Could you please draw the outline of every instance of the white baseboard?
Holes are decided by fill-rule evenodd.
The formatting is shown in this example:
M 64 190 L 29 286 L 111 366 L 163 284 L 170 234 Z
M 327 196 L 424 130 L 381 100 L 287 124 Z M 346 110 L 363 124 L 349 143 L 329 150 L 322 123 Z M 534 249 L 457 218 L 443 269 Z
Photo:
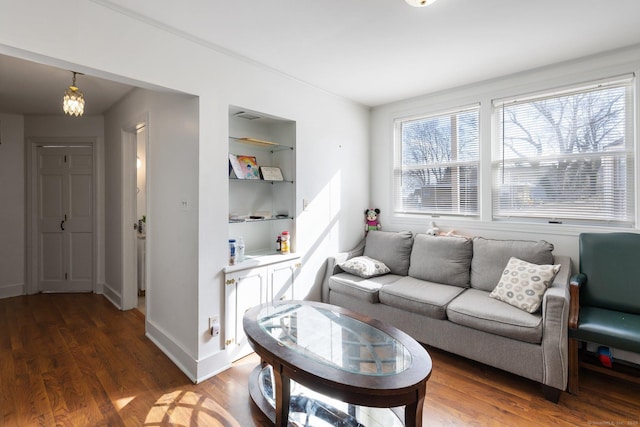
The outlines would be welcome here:
M 25 294 L 25 287 L 23 283 L 18 284 L 12 284 L 4 285 L 0 286 L 0 299 L 3 299 L 23 295 Z
M 200 383 L 231 367 L 229 355 L 224 349 L 202 359 L 198 360 L 197 371 L 198 375 L 195 383 Z
M 146 336 L 175 364 L 192 382 L 197 383 L 197 361 L 182 347 L 177 342 L 177 341 L 156 324 L 150 321 L 147 316 L 146 323 Z
M 102 294 L 115 306 L 122 311 L 122 298 L 120 293 L 116 291 L 110 286 L 105 282 L 102 286 Z
M 105 283 L 97 283 L 96 284 L 95 288 L 94 293 L 99 294 L 104 294 Z

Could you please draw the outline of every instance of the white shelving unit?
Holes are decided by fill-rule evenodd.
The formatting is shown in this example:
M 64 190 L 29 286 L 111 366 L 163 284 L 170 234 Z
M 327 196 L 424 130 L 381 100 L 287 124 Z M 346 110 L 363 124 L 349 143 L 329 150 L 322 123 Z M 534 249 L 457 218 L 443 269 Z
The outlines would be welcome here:
M 243 237 L 245 244 L 245 261 L 224 268 L 225 278 L 225 347 L 233 361 L 251 352 L 242 329 L 242 317 L 247 308 L 276 300 L 295 298 L 295 277 L 301 266 L 300 257 L 295 253 L 296 243 L 295 217 L 296 125 L 293 121 L 230 106 L 229 113 L 229 154 L 255 157 L 258 166 L 280 167 L 283 177 L 282 182 L 259 179 L 237 179 L 231 169 L 229 179 L 229 238 Z M 285 230 L 291 232 L 291 254 L 284 255 L 276 252 L 276 238 Z
M 275 253 L 277 236 L 283 231 L 288 230 L 293 237 L 291 247 L 295 252 L 295 148 L 296 140 L 295 122 L 293 121 L 232 107 L 230 111 L 229 128 L 229 154 L 255 156 L 258 166 L 270 166 L 280 168 L 283 176 L 283 181 L 274 181 L 259 179 L 236 179 L 234 173 L 230 171 L 229 184 L 229 238 L 242 236 L 246 246 L 245 252 L 249 258 Z M 250 217 L 263 217 L 263 219 L 255 219 Z

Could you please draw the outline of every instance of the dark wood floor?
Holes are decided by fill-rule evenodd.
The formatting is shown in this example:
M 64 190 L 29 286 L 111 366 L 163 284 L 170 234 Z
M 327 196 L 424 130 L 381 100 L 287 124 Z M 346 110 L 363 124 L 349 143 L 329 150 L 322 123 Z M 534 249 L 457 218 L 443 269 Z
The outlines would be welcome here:
M 49 294 L 0 299 L 0 426 L 266 426 L 270 424 L 250 402 L 247 386 L 248 375 L 258 361 L 255 355 L 245 358 L 223 373 L 196 386 L 144 335 L 144 321 L 141 313 L 136 310 L 120 312 L 101 296 L 92 294 L 54 295 Z M 634 426 L 640 423 L 640 386 L 587 371 L 582 372 L 581 393 L 578 397 L 563 393 L 558 404 L 544 401 L 539 384 L 430 348 L 434 364 L 433 374 L 428 384 L 424 412 L 424 426 L 532 426 L 537 425 Z

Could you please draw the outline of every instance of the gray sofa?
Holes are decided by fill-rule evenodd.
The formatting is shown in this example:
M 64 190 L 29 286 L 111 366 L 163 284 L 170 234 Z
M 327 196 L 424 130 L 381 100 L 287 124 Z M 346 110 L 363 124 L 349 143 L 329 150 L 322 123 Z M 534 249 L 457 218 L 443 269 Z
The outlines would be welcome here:
M 357 248 L 328 259 L 322 286 L 322 298 L 324 302 L 344 307 L 391 324 L 408 333 L 418 341 L 539 382 L 547 399 L 556 402 L 567 385 L 568 369 L 568 331 L 570 258 L 552 255 L 553 245 L 544 241 L 491 240 L 478 237 L 471 239 L 399 232 L 370 231 Z M 550 286 L 544 288 L 540 307 L 532 313 L 489 296 L 498 284 L 511 257 L 531 263 L 561 265 Z M 345 271 L 339 266 L 348 260 L 362 260 L 362 255 L 388 268 L 388 273 L 372 277 L 363 277 Z

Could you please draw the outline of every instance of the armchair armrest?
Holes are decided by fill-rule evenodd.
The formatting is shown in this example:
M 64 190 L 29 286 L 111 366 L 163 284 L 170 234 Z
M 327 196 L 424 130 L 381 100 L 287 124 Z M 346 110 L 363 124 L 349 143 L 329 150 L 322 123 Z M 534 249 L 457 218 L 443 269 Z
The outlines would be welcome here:
M 569 324 L 569 328 L 574 329 L 578 328 L 578 323 L 580 303 L 579 301 L 580 289 L 586 282 L 587 278 L 585 274 L 579 273 L 579 274 L 572 276 L 570 280 L 570 301 Z

